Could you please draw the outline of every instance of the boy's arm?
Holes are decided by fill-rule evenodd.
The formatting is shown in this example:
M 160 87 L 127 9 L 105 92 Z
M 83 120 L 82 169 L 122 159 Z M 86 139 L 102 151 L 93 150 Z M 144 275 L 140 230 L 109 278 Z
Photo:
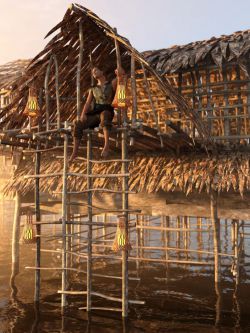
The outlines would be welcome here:
M 93 97 L 93 95 L 92 90 L 89 90 L 88 96 L 83 108 L 80 118 L 81 121 L 85 120 L 86 116 L 86 114 L 89 110 Z
M 126 80 L 126 74 L 125 70 L 121 67 L 119 68 L 118 68 L 115 70 L 116 78 L 112 80 L 112 86 L 114 91 L 116 91 L 117 86 L 117 82 L 120 80 L 123 80 L 125 78 Z

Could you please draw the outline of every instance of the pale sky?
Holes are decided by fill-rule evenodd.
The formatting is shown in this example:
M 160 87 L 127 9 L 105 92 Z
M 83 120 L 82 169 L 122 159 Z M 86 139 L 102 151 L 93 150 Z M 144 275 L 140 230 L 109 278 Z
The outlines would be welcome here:
M 78 0 L 79 3 L 93 11 L 112 26 L 117 28 L 119 33 L 127 37 L 135 48 L 140 51 L 163 48 L 178 44 L 185 44 L 193 41 L 205 39 L 223 34 L 229 34 L 236 31 L 250 28 L 250 0 L 244 0 L 83 0 Z M 46 42 L 43 38 L 49 30 L 61 20 L 70 2 L 65 0 L 0 0 L 0 64 L 17 59 L 32 58 L 43 48 Z

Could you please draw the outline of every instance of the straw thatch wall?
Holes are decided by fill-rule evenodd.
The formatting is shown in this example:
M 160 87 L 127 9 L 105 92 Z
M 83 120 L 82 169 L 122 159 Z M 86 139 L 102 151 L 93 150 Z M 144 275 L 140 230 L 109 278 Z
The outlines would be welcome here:
M 250 171 L 249 173 L 250 154 L 237 154 L 233 155 L 221 155 L 210 157 L 203 155 L 198 156 L 194 154 L 187 156 L 174 157 L 164 156 L 144 157 L 146 156 L 134 156 L 129 168 L 130 175 L 129 184 L 130 190 L 151 193 L 161 190 L 166 191 L 182 191 L 187 194 L 194 192 L 200 192 L 204 191 L 209 192 L 210 188 L 217 189 L 219 193 L 231 190 L 238 192 L 243 196 L 243 193 L 250 190 Z M 31 159 L 22 160 L 12 179 L 5 188 L 5 194 L 9 194 L 17 190 L 23 195 L 34 190 L 34 179 L 29 179 L 25 180 L 24 176 L 28 174 L 34 174 L 34 161 Z M 55 156 L 51 155 L 42 159 L 41 170 L 41 174 L 48 173 L 62 172 L 62 159 L 55 160 Z M 42 179 L 40 180 L 41 191 L 51 194 L 62 191 L 62 177 Z M 110 163 L 109 165 L 105 164 L 96 164 L 93 168 L 93 174 L 104 174 L 119 173 L 121 169 L 120 163 Z M 99 188 L 120 189 L 121 183 L 116 179 L 96 179 L 92 187 Z M 69 177 L 69 191 L 81 191 L 86 189 L 86 182 L 83 178 L 73 177 Z M 70 166 L 70 172 L 86 172 L 86 163 L 79 161 Z
M 190 106 L 199 113 L 206 124 L 212 139 L 228 145 L 238 143 L 249 144 L 250 130 L 250 59 L 250 30 L 240 31 L 228 36 L 214 37 L 208 40 L 195 42 L 180 46 L 175 46 L 165 49 L 144 52 L 144 55 L 147 59 L 152 67 L 159 72 L 162 76 L 167 78 L 183 97 L 188 101 Z M 170 105 L 166 111 L 172 114 L 172 121 L 180 123 L 182 128 L 188 133 L 192 131 L 192 125 L 180 116 Z

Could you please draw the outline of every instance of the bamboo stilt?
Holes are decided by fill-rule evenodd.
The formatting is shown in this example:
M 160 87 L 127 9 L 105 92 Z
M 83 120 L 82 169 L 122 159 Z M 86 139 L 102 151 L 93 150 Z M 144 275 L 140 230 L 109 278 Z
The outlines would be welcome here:
M 87 312 L 91 311 L 91 303 L 92 281 L 92 221 L 93 216 L 92 213 L 92 192 L 88 192 L 88 222 L 89 220 L 88 229 L 88 244 L 87 251 L 88 255 L 87 262 Z M 92 172 L 92 161 L 91 163 L 92 157 L 92 136 L 89 132 L 89 134 L 87 134 L 87 175 L 90 175 Z M 92 178 L 88 177 L 87 180 L 87 189 L 93 188 L 92 187 Z
M 68 161 L 68 135 L 64 133 L 64 155 L 63 176 L 63 183 L 62 204 L 62 256 L 62 291 L 65 291 L 67 286 L 67 273 L 66 269 L 67 265 L 67 254 L 66 250 L 67 246 L 67 239 L 66 235 L 67 231 L 66 227 L 67 211 L 67 183 Z M 62 293 L 61 299 L 61 303 L 62 309 L 66 306 L 66 295 Z M 67 124 L 65 124 L 65 127 L 67 127 Z
M 20 207 L 21 205 L 20 196 L 18 192 L 16 192 L 15 199 L 15 208 L 13 225 L 12 234 L 12 275 L 15 276 L 19 271 L 19 248 L 20 228 Z
M 81 119 L 80 118 L 81 110 L 81 71 L 83 56 L 83 33 L 83 27 L 82 20 L 80 20 L 79 25 L 79 40 L 80 44 L 79 49 L 79 56 L 77 66 L 76 89 L 77 87 L 77 120 Z
M 214 258 L 215 278 L 215 283 L 219 283 L 221 278 L 220 274 L 221 270 L 220 259 L 219 252 L 220 254 L 220 220 L 218 219 L 217 206 L 217 196 L 218 196 L 217 192 L 212 189 L 211 188 L 210 196 L 211 216 L 214 232 L 214 253 L 215 251 Z
M 40 204 L 40 179 L 36 177 L 35 182 L 35 209 L 36 223 L 38 223 L 41 221 Z M 41 280 L 40 274 L 40 270 L 36 270 L 35 275 L 35 302 L 39 302 L 40 296 L 40 278 Z M 40 267 L 41 261 L 41 239 L 40 237 L 36 237 L 36 267 Z M 37 152 L 35 156 L 35 172 L 36 174 L 40 174 L 41 157 L 41 153 Z M 41 225 L 37 224 L 36 225 L 36 232 L 37 236 L 41 236 Z
M 122 250 L 122 278 L 123 276 L 122 285 L 122 315 L 123 317 L 127 317 L 128 313 L 128 251 L 129 250 L 126 249 Z M 128 208 L 129 210 L 128 201 L 128 194 L 126 193 L 128 190 L 128 177 L 124 177 L 122 180 L 122 189 L 124 192 L 122 195 L 122 209 L 124 210 L 123 215 L 125 219 L 125 232 L 127 236 L 127 240 L 128 238 Z M 125 160 L 127 159 L 127 131 L 125 130 L 123 131 L 122 132 L 121 140 L 122 150 L 122 159 Z M 127 162 L 123 162 L 122 164 L 122 168 L 121 172 L 125 174 L 128 173 L 128 166 Z

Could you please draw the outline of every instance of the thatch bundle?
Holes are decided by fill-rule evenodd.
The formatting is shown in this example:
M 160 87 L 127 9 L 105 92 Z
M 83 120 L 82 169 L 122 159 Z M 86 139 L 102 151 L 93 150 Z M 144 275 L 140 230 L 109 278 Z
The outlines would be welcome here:
M 220 155 L 212 157 L 190 154 L 189 156 L 171 157 L 166 155 L 162 156 L 147 157 L 143 156 L 135 156 L 130 164 L 129 171 L 130 175 L 129 180 L 129 184 L 130 190 L 134 190 L 140 192 L 154 193 L 160 190 L 167 191 L 182 191 L 187 194 L 194 192 L 200 192 L 204 191 L 209 192 L 211 188 L 218 190 L 218 192 L 226 192 L 232 190 L 238 192 L 243 196 L 243 193 L 250 190 L 250 171 L 249 173 L 250 154 L 239 154 L 232 155 Z M 34 174 L 34 162 L 31 160 L 22 160 L 12 179 L 5 188 L 5 194 L 9 194 L 17 190 L 23 195 L 34 190 L 34 180 L 30 179 L 24 180 L 24 176 L 28 174 Z M 40 179 L 40 191 L 52 194 L 62 191 L 62 176 L 56 178 Z M 52 155 L 42 159 L 41 170 L 41 174 L 62 172 L 63 163 L 61 159 L 55 160 Z M 118 174 L 121 170 L 121 166 L 118 162 L 108 164 L 95 164 L 93 167 L 93 174 Z M 121 189 L 121 181 L 117 178 L 94 179 L 93 188 Z M 69 177 L 69 191 L 82 191 L 86 189 L 86 179 L 77 177 Z M 86 173 L 86 163 L 79 161 L 70 166 L 70 172 L 82 173 Z

